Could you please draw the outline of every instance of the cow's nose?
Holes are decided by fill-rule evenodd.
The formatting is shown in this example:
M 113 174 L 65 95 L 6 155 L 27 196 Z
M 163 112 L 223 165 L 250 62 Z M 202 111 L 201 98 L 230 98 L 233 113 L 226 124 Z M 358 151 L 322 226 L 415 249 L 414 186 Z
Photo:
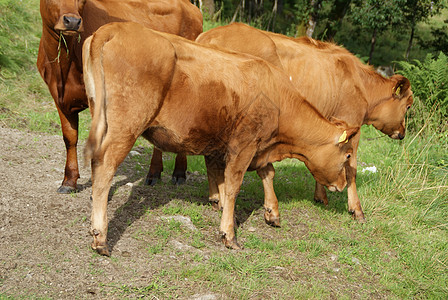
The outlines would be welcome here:
M 400 133 L 399 132 L 398 137 L 400 140 L 404 139 L 405 135 L 405 134 Z
M 67 30 L 71 30 L 76 31 L 78 30 L 81 24 L 81 18 L 72 17 L 66 16 L 64 16 L 63 19 L 64 26 L 65 26 Z

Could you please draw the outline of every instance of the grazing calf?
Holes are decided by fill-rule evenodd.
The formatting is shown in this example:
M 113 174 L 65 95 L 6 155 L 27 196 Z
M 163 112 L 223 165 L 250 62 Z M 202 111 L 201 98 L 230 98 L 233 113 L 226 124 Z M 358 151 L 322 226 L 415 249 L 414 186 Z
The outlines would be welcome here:
M 360 126 L 364 124 L 370 124 L 387 135 L 394 139 L 403 139 L 405 135 L 405 113 L 412 106 L 413 98 L 409 80 L 401 75 L 396 75 L 389 78 L 385 78 L 378 74 L 369 66 L 364 65 L 361 61 L 348 51 L 334 44 L 317 41 L 307 37 L 303 37 L 295 39 L 282 35 L 264 31 L 239 23 L 234 23 L 229 25 L 215 28 L 201 34 L 196 41 L 203 44 L 209 44 L 226 48 L 231 50 L 258 56 L 283 69 L 293 84 L 308 101 L 313 105 L 328 119 L 335 118 L 343 120 L 353 126 Z M 357 149 L 360 136 L 360 132 L 353 138 L 354 152 L 346 167 L 348 186 L 348 210 L 362 223 L 365 219 L 356 189 Z M 279 225 L 278 202 L 273 189 L 272 179 L 274 175 L 274 169 L 272 165 L 268 165 L 266 169 L 258 170 L 258 174 L 263 178 L 263 184 L 265 191 L 265 219 L 270 224 Z M 325 188 L 317 181 L 314 199 L 328 205 L 328 200 Z M 210 186 L 210 199 L 215 203 L 219 198 L 215 186 Z
M 345 165 L 353 151 L 351 138 L 358 134 L 359 127 L 350 128 L 343 124 L 334 124 L 326 119 L 296 91 L 283 72 L 263 60 L 248 55 L 216 50 L 212 47 L 198 44 L 174 35 L 153 31 L 135 23 L 114 23 L 103 26 L 90 38 L 86 40 L 83 51 L 84 77 L 92 115 L 92 124 L 85 150 L 86 158 L 92 161 L 92 222 L 93 248 L 102 254 L 108 255 L 107 240 L 107 201 L 112 179 L 118 167 L 132 147 L 138 136 L 142 135 L 161 150 L 189 155 L 204 155 L 209 172 L 216 182 L 223 204 L 223 213 L 220 228 L 224 244 L 230 248 L 238 248 L 234 230 L 234 204 L 246 169 L 260 169 L 273 162 L 288 158 L 296 158 L 304 162 L 317 181 L 335 191 L 342 191 L 346 185 Z
M 42 34 L 40 42 L 37 63 L 38 70 L 47 85 L 56 105 L 60 117 L 63 136 L 67 153 L 64 178 L 61 185 L 58 189 L 58 193 L 69 193 L 77 191 L 77 181 L 79 177 L 77 154 L 78 128 L 78 113 L 89 107 L 82 78 L 83 71 L 81 54 L 84 40 L 104 24 L 112 22 L 133 21 L 138 22 L 150 28 L 179 35 L 194 40 L 202 31 L 202 16 L 198 8 L 186 0 L 125 0 L 121 1 L 111 0 L 40 0 L 40 10 L 42 21 Z M 156 173 L 162 167 L 154 165 L 151 174 Z M 181 167 L 185 174 L 186 165 Z M 156 152 L 155 159 L 158 157 Z

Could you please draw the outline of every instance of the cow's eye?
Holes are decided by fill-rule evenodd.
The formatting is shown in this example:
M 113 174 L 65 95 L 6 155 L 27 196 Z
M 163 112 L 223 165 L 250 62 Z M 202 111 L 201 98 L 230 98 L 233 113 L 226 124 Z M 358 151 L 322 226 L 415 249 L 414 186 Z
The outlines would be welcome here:
M 411 105 L 408 105 L 407 108 L 408 111 L 411 107 Z
M 346 159 L 349 159 L 351 156 L 351 154 L 346 154 Z

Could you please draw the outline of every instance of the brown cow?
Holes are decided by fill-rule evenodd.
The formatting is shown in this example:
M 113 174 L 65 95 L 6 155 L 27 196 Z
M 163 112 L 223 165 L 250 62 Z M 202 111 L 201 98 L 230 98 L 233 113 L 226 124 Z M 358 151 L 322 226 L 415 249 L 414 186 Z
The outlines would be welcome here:
M 405 134 L 405 114 L 412 104 L 413 100 L 409 80 L 399 74 L 387 79 L 376 73 L 348 51 L 334 44 L 321 42 L 305 37 L 294 39 L 278 34 L 259 30 L 241 23 L 234 23 L 229 25 L 215 28 L 202 34 L 197 38 L 197 42 L 219 46 L 236 51 L 247 53 L 260 57 L 282 68 L 303 96 L 308 100 L 327 118 L 338 118 L 353 126 L 360 126 L 364 124 L 370 124 L 384 133 L 395 139 L 403 139 Z M 357 165 L 356 154 L 360 133 L 353 140 L 354 152 L 346 169 L 348 182 L 348 208 L 357 220 L 361 221 L 365 220 L 356 188 L 356 171 Z M 262 178 L 265 191 L 265 218 L 268 223 L 279 226 L 279 216 L 277 199 L 273 190 L 272 179 L 274 175 L 274 169 L 270 164 L 266 169 L 257 171 Z M 314 199 L 327 205 L 328 201 L 325 188 L 317 182 Z M 216 187 L 210 185 L 210 198 L 215 204 L 219 197 Z
M 78 113 L 88 107 L 88 103 L 82 78 L 82 60 L 81 56 L 83 41 L 102 25 L 112 22 L 132 20 L 154 29 L 180 35 L 193 40 L 202 32 L 202 16 L 198 8 L 186 0 L 134 0 L 130 1 L 98 0 L 40 0 L 40 10 L 43 26 L 37 61 L 38 70 L 46 83 L 55 102 L 61 121 L 62 130 L 67 152 L 64 180 L 58 190 L 59 193 L 68 193 L 76 191 L 79 174 L 77 156 L 78 124 Z M 153 157 L 158 158 L 157 154 Z
M 92 247 L 102 254 L 109 254 L 107 247 L 107 200 L 112 179 L 118 167 L 132 147 L 138 136 L 142 135 L 161 150 L 189 155 L 203 155 L 222 196 L 224 209 L 220 227 L 223 241 L 228 248 L 239 248 L 234 231 L 234 203 L 247 168 L 259 169 L 272 162 L 290 157 L 299 159 L 304 162 L 317 181 L 335 191 L 342 191 L 346 184 L 345 166 L 353 150 L 351 138 L 358 133 L 359 127 L 349 128 L 344 124 L 335 125 L 326 119 L 297 92 L 283 72 L 263 60 L 248 55 L 216 50 L 212 47 L 198 44 L 176 36 L 151 30 L 132 22 L 108 24 L 102 27 L 90 38 L 86 40 L 83 51 L 84 78 L 92 114 L 92 124 L 85 151 L 86 159 L 92 158 L 92 223 L 91 232 L 94 238 Z

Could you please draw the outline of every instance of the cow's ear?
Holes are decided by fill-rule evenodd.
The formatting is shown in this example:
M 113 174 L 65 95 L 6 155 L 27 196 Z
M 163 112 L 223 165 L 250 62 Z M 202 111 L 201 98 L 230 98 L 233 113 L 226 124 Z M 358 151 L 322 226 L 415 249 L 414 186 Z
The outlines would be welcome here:
M 348 125 L 345 121 L 332 116 L 330 118 L 329 116 L 329 121 L 333 124 L 340 128 L 344 128 L 344 129 L 348 127 Z
M 392 90 L 392 95 L 395 99 L 399 99 L 403 98 L 403 96 L 407 91 L 410 87 L 410 81 L 405 77 L 401 75 L 395 75 L 390 78 L 396 81 L 396 83 Z
M 361 127 L 351 127 L 353 128 L 349 128 L 345 129 L 339 137 L 338 140 L 338 144 L 341 145 L 345 144 L 359 132 L 360 128 Z

